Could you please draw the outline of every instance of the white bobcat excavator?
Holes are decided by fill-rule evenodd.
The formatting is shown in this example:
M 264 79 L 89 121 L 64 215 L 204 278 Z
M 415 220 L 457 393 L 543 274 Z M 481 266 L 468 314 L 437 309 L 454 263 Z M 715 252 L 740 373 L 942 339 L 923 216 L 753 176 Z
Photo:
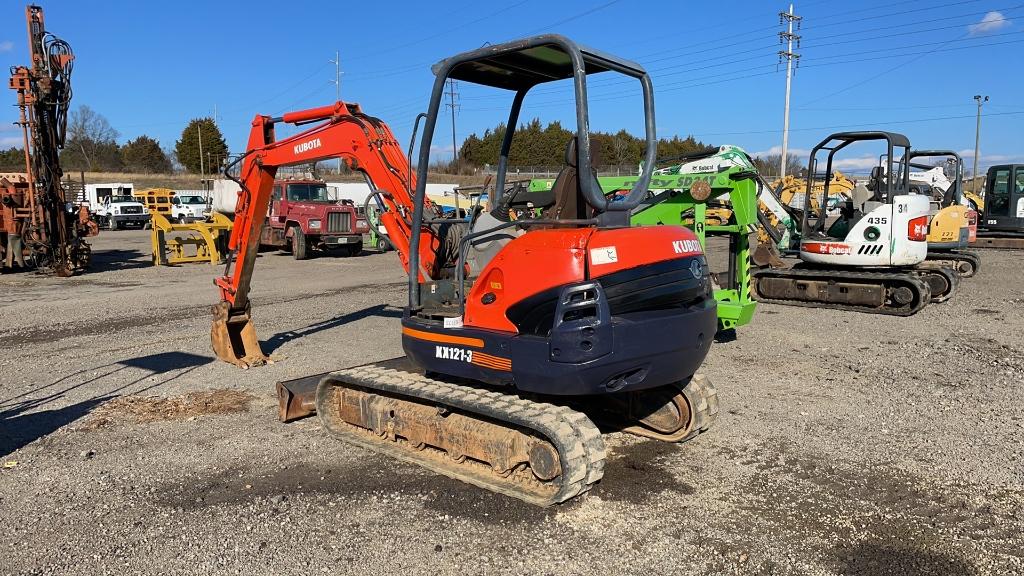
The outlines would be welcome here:
M 898 156 L 909 155 L 910 141 L 902 134 L 870 131 L 833 134 L 817 145 L 810 154 L 809 175 L 817 175 L 817 154 L 827 152 L 826 168 L 819 181 L 824 181 L 823 197 L 816 207 L 802 212 L 799 239 L 799 263 L 789 268 L 765 268 L 754 273 L 753 289 L 757 300 L 789 305 L 823 307 L 904 316 L 916 313 L 930 301 L 943 301 L 952 295 L 960 282 L 956 273 L 945 267 L 918 267 L 926 260 L 929 204 L 927 197 L 909 193 L 909 170 L 904 163 L 896 178 L 882 178 L 882 169 L 873 171 L 872 190 L 860 183 L 850 193 L 850 198 L 842 201 L 838 218 L 829 217 L 828 208 L 835 155 L 852 144 L 868 141 L 885 141 L 889 158 L 893 158 L 893 149 L 900 149 Z M 805 205 L 809 207 L 815 178 L 809 177 Z M 891 159 L 886 173 L 893 174 Z

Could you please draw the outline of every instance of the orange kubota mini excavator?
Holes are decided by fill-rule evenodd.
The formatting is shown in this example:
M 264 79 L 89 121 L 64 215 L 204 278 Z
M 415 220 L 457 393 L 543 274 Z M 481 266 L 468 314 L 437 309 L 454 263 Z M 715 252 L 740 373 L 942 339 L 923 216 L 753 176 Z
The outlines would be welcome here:
M 233 256 L 225 275 L 217 280 L 223 301 L 216 306 L 212 337 L 217 357 L 244 367 L 265 363 L 251 320 L 248 293 L 261 231 L 277 167 L 339 157 L 364 175 L 384 211 L 380 218 L 408 273 L 409 299 L 402 320 L 403 358 L 351 368 L 315 378 L 315 388 L 304 391 L 284 383 L 282 419 L 315 409 L 328 431 L 346 441 L 417 464 L 456 479 L 540 505 L 559 503 L 584 492 L 604 475 L 605 442 L 590 417 L 615 428 L 671 442 L 687 441 L 709 427 L 717 413 L 717 396 L 709 380 L 696 374 L 716 333 L 716 311 L 704 255 L 694 234 L 680 226 L 629 227 L 629 214 L 647 192 L 656 148 L 653 90 L 648 74 L 637 64 L 580 46 L 563 36 L 545 35 L 471 51 L 438 62 L 414 178 L 406 159 L 387 125 L 346 103 L 275 117 L 256 116 L 240 172 L 241 191 L 230 246 Z M 469 222 L 443 218 L 424 195 L 430 150 L 444 87 L 448 78 L 510 91 L 513 99 L 498 163 L 495 191 L 503 191 L 508 156 L 522 101 L 533 86 L 571 78 L 576 107 L 577 136 L 570 142 L 565 167 L 555 181 L 551 204 L 535 219 L 510 219 L 507 197 L 493 198 L 491 211 L 478 211 Z M 587 99 L 587 76 L 614 71 L 637 80 L 642 88 L 646 134 L 645 167 L 630 195 L 614 203 L 605 198 L 592 170 Z M 275 123 L 320 124 L 281 141 L 274 138 Z

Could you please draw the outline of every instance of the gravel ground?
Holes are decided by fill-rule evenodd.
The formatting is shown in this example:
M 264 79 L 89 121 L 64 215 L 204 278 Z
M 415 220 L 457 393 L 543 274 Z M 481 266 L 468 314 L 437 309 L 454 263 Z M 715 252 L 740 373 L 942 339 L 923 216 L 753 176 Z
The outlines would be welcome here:
M 909 319 L 764 305 L 734 341 L 715 344 L 703 369 L 718 386 L 723 411 L 715 430 L 681 447 L 614 434 L 605 478 L 592 493 L 567 505 L 539 510 L 333 441 L 310 419 L 287 425 L 277 423 L 273 385 L 281 380 L 400 355 L 398 319 L 405 296 L 404 277 L 393 253 L 297 262 L 274 252 L 261 254 L 254 282 L 254 313 L 260 337 L 280 360 L 272 366 L 244 371 L 213 360 L 208 341 L 208 306 L 217 298 L 211 280 L 221 269 L 200 264 L 161 269 L 150 267 L 145 232 L 104 232 L 94 243 L 98 271 L 66 281 L 21 273 L 0 277 L 0 507 L 0 574 L 333 574 L 397 571 L 430 574 L 901 574 L 914 575 L 1017 574 L 1024 572 L 1024 412 L 1019 392 L 1024 366 L 1023 263 L 1014 252 L 983 252 L 983 269 L 949 304 L 933 305 Z M 156 396 L 108 403 L 124 395 Z M 207 404 L 212 390 L 228 399 Z

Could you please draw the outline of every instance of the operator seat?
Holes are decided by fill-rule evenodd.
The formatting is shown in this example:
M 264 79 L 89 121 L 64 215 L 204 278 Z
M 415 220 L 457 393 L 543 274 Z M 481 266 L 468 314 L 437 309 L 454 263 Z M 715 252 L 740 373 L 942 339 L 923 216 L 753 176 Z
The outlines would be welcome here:
M 592 217 L 593 210 L 583 197 L 578 171 L 577 137 L 574 135 L 567 144 L 565 155 L 565 164 L 555 178 L 550 194 L 553 198 L 553 204 L 542 210 L 541 217 L 545 219 L 588 219 Z M 471 242 L 466 261 L 470 268 L 470 277 L 479 274 L 501 249 L 511 241 L 524 233 L 524 229 L 506 228 L 479 237 Z M 471 231 L 476 232 L 489 229 L 507 221 L 507 209 L 504 215 L 487 212 L 480 213 L 473 222 Z M 591 171 L 592 185 L 600 189 L 595 170 L 599 157 L 595 148 L 591 146 Z M 572 227 L 576 224 L 561 224 L 547 225 L 541 224 L 536 227 Z
M 592 217 L 592 209 L 583 197 L 580 176 L 578 172 L 578 137 L 574 135 L 567 144 L 564 158 L 565 164 L 556 177 L 551 189 L 555 200 L 554 205 L 543 212 L 542 217 L 548 219 L 587 219 Z M 599 163 L 600 159 L 597 147 L 592 145 L 590 149 L 590 156 L 591 174 L 588 175 L 595 190 L 601 190 L 596 171 L 594 167 Z
M 826 233 L 829 238 L 845 239 L 849 233 L 865 215 L 881 203 L 871 201 L 875 195 L 862 183 L 858 182 L 850 193 L 850 198 L 840 204 L 840 218 L 831 225 Z

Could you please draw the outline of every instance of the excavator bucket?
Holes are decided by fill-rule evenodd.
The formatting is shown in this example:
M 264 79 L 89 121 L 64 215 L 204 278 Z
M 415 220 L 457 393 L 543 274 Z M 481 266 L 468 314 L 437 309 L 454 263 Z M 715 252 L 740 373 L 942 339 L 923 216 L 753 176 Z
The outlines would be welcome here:
M 751 238 L 751 245 L 756 244 L 756 248 L 751 252 L 751 260 L 756 266 L 763 267 L 780 268 L 785 267 L 785 262 L 781 259 L 781 255 L 777 246 L 770 239 L 766 240 L 755 236 Z
M 211 341 L 215 354 L 219 359 L 243 368 L 247 368 L 272 363 L 269 357 L 262 352 L 251 317 L 248 309 L 244 313 L 231 315 L 228 302 L 222 302 L 213 306 L 213 319 L 211 329 Z

